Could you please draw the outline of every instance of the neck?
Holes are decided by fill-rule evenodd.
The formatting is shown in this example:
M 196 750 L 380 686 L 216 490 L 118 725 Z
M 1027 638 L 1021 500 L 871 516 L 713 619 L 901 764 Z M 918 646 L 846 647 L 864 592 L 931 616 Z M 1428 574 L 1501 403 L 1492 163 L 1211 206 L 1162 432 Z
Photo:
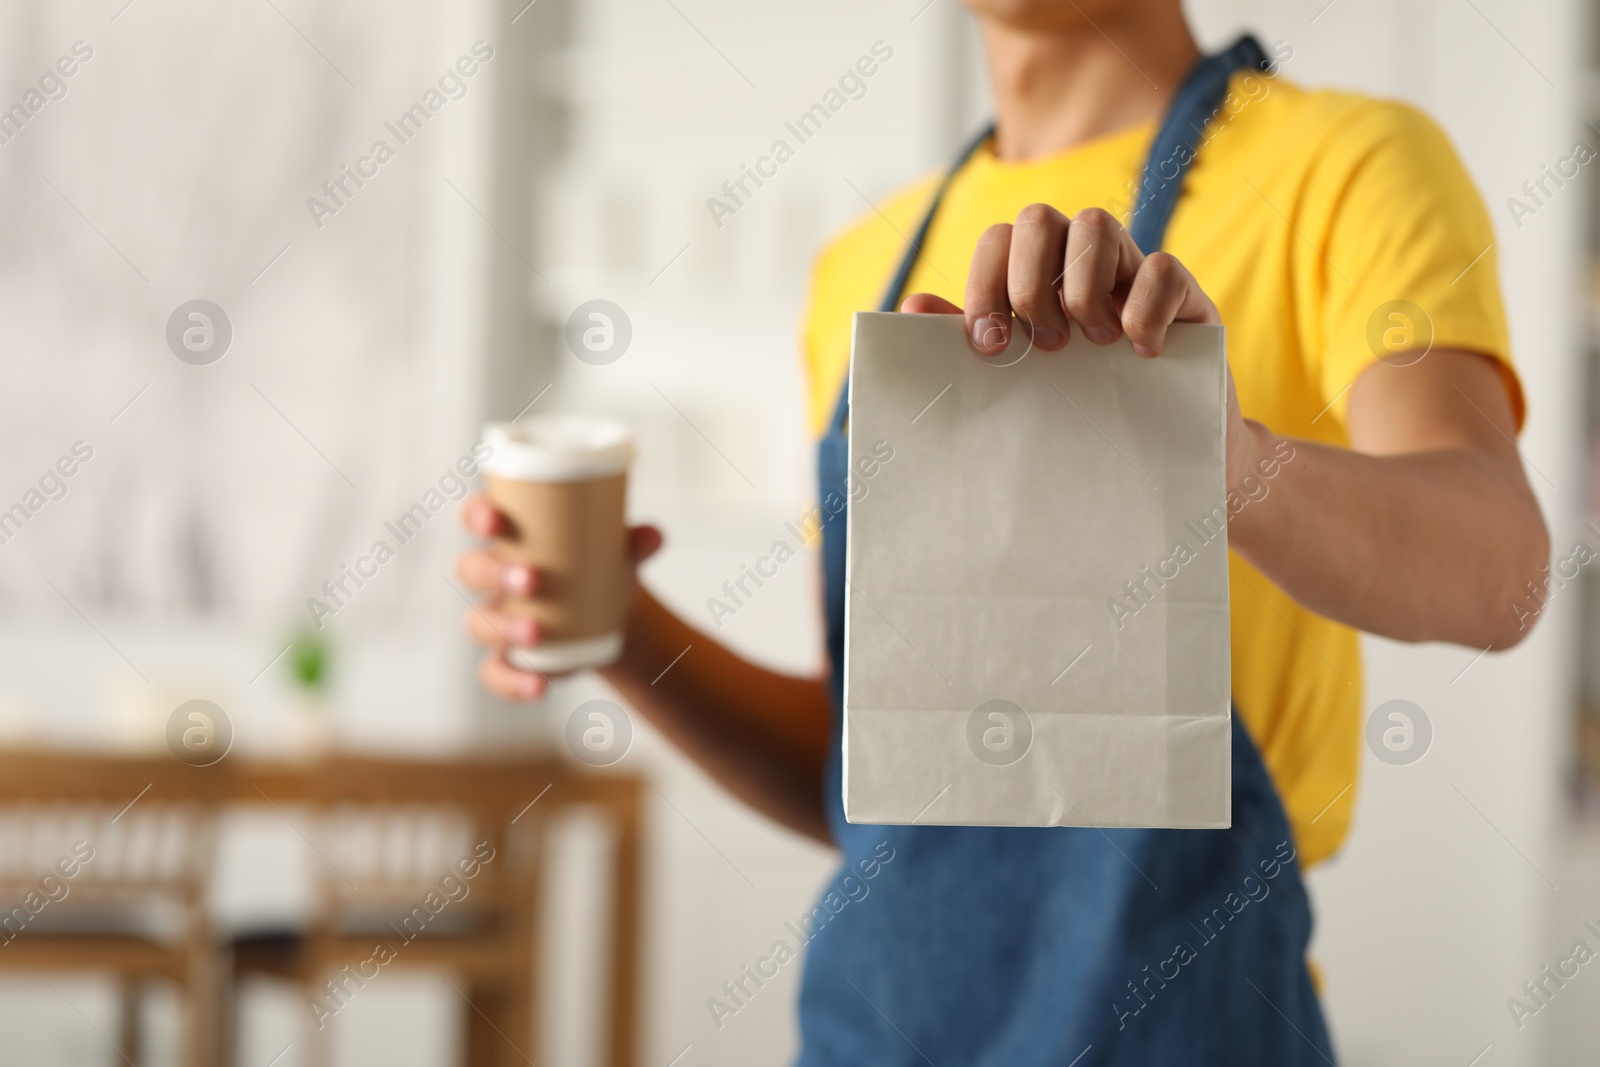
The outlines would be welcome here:
M 1024 161 L 1051 155 L 1161 115 L 1179 84 L 1199 57 L 1199 50 L 1180 12 L 1160 4 L 1128 4 L 1124 15 L 1047 29 L 1021 28 L 986 19 L 981 23 L 996 113 L 995 152 L 1001 160 Z

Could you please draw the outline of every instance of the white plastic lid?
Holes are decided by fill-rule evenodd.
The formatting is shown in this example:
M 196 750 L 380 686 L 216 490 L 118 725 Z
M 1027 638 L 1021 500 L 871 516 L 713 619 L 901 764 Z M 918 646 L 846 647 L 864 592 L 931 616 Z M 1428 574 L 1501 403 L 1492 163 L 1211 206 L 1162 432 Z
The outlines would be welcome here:
M 576 481 L 610 476 L 625 471 L 635 455 L 632 434 L 622 423 L 609 419 L 577 414 L 548 414 L 533 416 L 516 423 L 492 423 L 485 427 L 484 440 L 492 452 L 482 467 L 487 473 L 510 479 L 547 482 Z

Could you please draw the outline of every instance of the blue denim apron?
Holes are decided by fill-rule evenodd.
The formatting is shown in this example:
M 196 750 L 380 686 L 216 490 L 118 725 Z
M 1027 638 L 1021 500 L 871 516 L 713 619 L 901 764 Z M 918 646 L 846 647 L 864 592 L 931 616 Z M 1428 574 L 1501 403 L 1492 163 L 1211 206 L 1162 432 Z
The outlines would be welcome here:
M 1331 1046 L 1305 962 L 1312 921 L 1286 816 L 1260 754 L 1234 714 L 1232 825 L 1227 831 L 850 825 L 843 818 L 837 709 L 842 706 L 845 509 L 824 506 L 825 610 L 837 731 L 824 780 L 824 804 L 845 864 L 806 926 L 807 958 L 800 998 L 801 1067 L 868 1065 L 875 1067 L 1094 1067 L 1111 1064 L 1289 1067 L 1333 1063 Z M 1151 147 L 1130 233 L 1146 253 L 1160 247 L 1198 138 L 1236 70 L 1266 67 L 1260 46 L 1248 36 L 1223 53 L 1202 59 L 1180 89 Z M 819 452 L 820 500 L 846 502 L 848 384 Z M 967 147 L 941 185 L 884 298 L 882 310 L 894 312 L 948 182 L 992 130 Z

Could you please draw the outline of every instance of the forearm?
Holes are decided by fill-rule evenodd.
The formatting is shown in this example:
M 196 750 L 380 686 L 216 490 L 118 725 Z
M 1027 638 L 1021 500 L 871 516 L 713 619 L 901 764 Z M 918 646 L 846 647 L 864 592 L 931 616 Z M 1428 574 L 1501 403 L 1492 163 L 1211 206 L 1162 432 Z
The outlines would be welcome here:
M 781 674 L 754 665 L 682 621 L 641 587 L 630 620 L 622 659 L 601 673 L 627 701 L 730 792 L 777 821 L 821 840 L 830 841 L 822 806 L 822 772 L 831 738 L 831 702 L 824 681 Z
M 1539 579 L 1548 559 L 1548 534 L 1516 457 L 1466 447 L 1377 456 L 1295 439 L 1293 457 L 1262 483 L 1267 492 L 1229 520 L 1229 541 L 1234 550 L 1300 603 L 1321 614 L 1367 632 L 1405 641 L 1443 640 L 1483 648 L 1512 646 L 1526 633 L 1514 606 L 1526 597 L 1526 581 Z M 1280 440 L 1259 424 L 1249 423 L 1256 455 L 1270 455 Z

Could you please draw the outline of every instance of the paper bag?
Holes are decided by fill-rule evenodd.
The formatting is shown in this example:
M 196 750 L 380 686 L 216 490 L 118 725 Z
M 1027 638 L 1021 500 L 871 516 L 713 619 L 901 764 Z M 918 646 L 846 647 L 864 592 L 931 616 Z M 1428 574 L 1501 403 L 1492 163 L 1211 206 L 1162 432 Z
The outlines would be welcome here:
M 1230 658 L 1225 486 L 1225 350 L 1222 326 L 1174 325 L 1161 358 L 1141 359 L 1124 340 L 1102 348 L 1075 332 L 1066 350 L 1034 351 L 1021 328 L 1006 355 L 984 360 L 968 348 L 960 315 L 856 314 L 850 378 L 850 440 L 843 762 L 844 807 L 850 823 L 1216 828 L 1230 825 Z

